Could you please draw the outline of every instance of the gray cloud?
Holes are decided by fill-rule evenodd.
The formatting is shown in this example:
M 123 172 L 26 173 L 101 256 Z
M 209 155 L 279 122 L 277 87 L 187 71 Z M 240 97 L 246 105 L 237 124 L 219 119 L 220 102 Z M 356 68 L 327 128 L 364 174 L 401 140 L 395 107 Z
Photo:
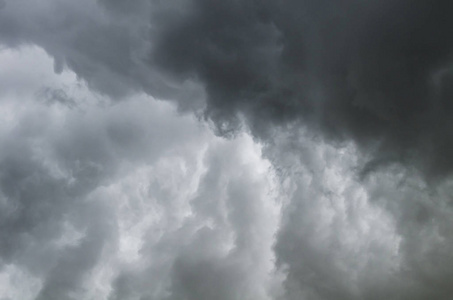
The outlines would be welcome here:
M 356 171 L 357 166 L 362 164 L 359 150 L 351 144 L 341 148 L 320 141 L 314 142 L 312 133 L 300 129 L 297 135 L 290 131 L 280 135 L 274 146 L 268 146 L 267 155 L 279 163 L 283 191 L 280 195 L 286 204 L 282 212 L 282 219 L 275 247 L 278 267 L 286 274 L 284 282 L 285 299 L 448 299 L 451 294 L 450 282 L 451 272 L 451 236 L 447 228 L 451 228 L 452 216 L 451 200 L 448 195 L 451 191 L 451 179 L 447 180 L 442 184 L 434 186 L 427 184 L 419 173 L 397 165 L 376 171 L 361 180 Z
M 51 0 L 36 4 L 10 0 L 0 5 L 1 64 L 7 71 L 0 72 L 1 145 L 0 164 L 0 258 L 5 297 L 36 299 L 381 299 L 448 299 L 451 295 L 451 181 L 450 87 L 451 13 L 449 2 L 423 3 L 404 1 L 247 1 L 128 1 L 83 1 Z M 179 111 L 191 111 L 213 123 L 218 133 L 237 137 L 228 141 L 215 136 L 188 115 L 180 116 L 165 102 L 156 102 L 150 96 L 176 103 Z M 239 132 L 243 125 L 257 141 Z M 24 286 L 14 285 L 14 277 L 22 278 Z M 255 141 L 263 143 L 263 155 Z
M 42 47 L 55 58 L 55 70 L 59 72 L 65 67 L 72 69 L 92 87 L 117 98 L 142 90 L 156 97 L 177 101 L 181 110 L 204 108 L 207 117 L 214 120 L 221 134 L 236 130 L 243 115 L 256 136 L 266 137 L 270 124 L 279 125 L 300 121 L 332 140 L 355 140 L 363 150 L 373 154 L 373 163 L 392 161 L 415 165 L 432 179 L 449 173 L 452 165 L 449 153 L 451 139 L 448 130 L 450 117 L 449 98 L 451 41 L 450 6 L 448 1 L 438 1 L 434 4 L 416 3 L 403 0 L 390 3 L 379 1 L 348 1 L 340 3 L 328 1 L 229 1 L 215 2 L 199 0 L 188 1 L 132 1 L 126 6 L 120 1 L 49 1 L 37 7 L 10 0 L 1 12 L 0 41 L 9 46 L 32 43 Z
M 19 52 L 10 49 L 0 55 L 0 65 L 3 54 L 12 64 L 26 56 L 32 56 L 46 67 L 34 71 L 53 78 L 53 86 L 65 87 L 64 94 L 76 103 L 77 110 L 56 101 L 39 100 L 39 83 L 29 85 L 26 76 L 21 89 L 13 90 L 1 98 L 1 109 L 5 116 L 0 133 L 2 147 L 0 179 L 1 220 L 0 225 L 0 281 L 5 287 L 0 293 L 14 299 L 169 299 L 209 297 L 223 289 L 225 300 L 244 296 L 269 300 L 278 290 L 279 280 L 275 279 L 272 246 L 278 223 L 279 207 L 274 198 L 277 188 L 273 179 L 269 177 L 270 163 L 261 157 L 259 148 L 247 134 L 231 142 L 217 137 L 191 116 L 180 116 L 172 106 L 140 94 L 116 105 L 91 92 L 66 70 L 60 75 L 53 74 L 50 58 L 39 48 L 24 48 Z M 22 283 L 15 287 L 12 280 L 16 273 L 22 274 Z M 210 287 L 206 290 L 204 280 L 209 280 Z
M 388 160 L 418 165 L 429 175 L 448 174 L 451 167 L 449 152 L 451 141 L 447 129 L 450 118 L 448 104 L 449 69 L 452 46 L 450 40 L 449 5 L 446 0 L 434 4 L 413 4 L 406 1 L 387 2 L 369 1 L 348 1 L 340 3 L 328 1 L 285 1 L 277 3 L 249 1 L 227 1 L 220 4 L 207 1 L 192 1 L 192 11 L 163 27 L 153 57 L 156 64 L 178 76 L 195 76 L 204 83 L 208 94 L 208 114 L 221 125 L 226 122 L 235 127 L 234 118 L 238 112 L 244 115 L 256 133 L 261 134 L 268 124 L 283 124 L 294 121 L 300 121 L 321 132 L 325 137 L 337 140 L 352 139 L 366 150 L 373 148 L 376 161 Z
M 124 13 L 120 2 L 104 1 L 97 2 L 91 1 L 80 1 L 76 3 L 67 1 L 51 1 L 38 5 L 31 4 L 24 5 L 24 2 L 8 1 L 5 9 L 1 10 L 0 42 L 7 47 L 16 47 L 26 44 L 35 44 L 41 47 L 54 58 L 54 68 L 57 73 L 62 72 L 65 68 L 69 68 L 86 81 L 89 86 L 116 99 L 121 99 L 139 90 L 143 90 L 156 97 L 174 100 L 179 100 L 181 109 L 200 109 L 203 103 L 204 93 L 199 84 L 191 80 L 177 81 L 165 76 L 147 64 L 149 52 L 153 44 L 148 39 L 153 26 L 149 23 L 150 11 L 150 6 L 148 2 L 142 1 L 134 1 L 128 4 L 129 11 Z

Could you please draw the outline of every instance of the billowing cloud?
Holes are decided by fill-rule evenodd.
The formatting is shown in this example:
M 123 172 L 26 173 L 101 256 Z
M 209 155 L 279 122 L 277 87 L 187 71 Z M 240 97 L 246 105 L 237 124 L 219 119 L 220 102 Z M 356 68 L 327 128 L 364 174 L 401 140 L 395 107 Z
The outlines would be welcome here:
M 448 1 L 415 4 L 404 0 L 389 2 L 352 0 L 343 2 L 321 1 L 228 1 L 216 2 L 200 0 L 174 1 L 132 1 L 126 5 L 120 1 L 76 1 L 53 0 L 38 4 L 7 0 L 1 11 L 0 39 L 3 44 L 10 46 L 32 43 L 39 45 L 55 58 L 55 71 L 68 67 L 95 88 L 117 98 L 137 90 L 142 90 L 156 97 L 178 101 L 180 109 L 203 110 L 208 117 L 215 121 L 220 132 L 226 133 L 237 128 L 244 116 L 256 135 L 265 136 L 270 124 L 279 125 L 301 121 L 330 139 L 341 140 L 353 139 L 362 149 L 373 154 L 373 163 L 399 162 L 415 165 L 430 177 L 449 174 L 452 164 L 449 153 L 453 139 L 448 131 L 451 117 L 449 106 L 450 60 L 452 47 L 450 18 L 451 8 Z
M 190 116 L 180 117 L 172 106 L 140 95 L 113 106 L 106 98 L 91 92 L 70 72 L 54 75 L 49 57 L 38 47 L 18 50 L 3 50 L 1 65 L 12 66 L 20 75 L 22 67 L 31 67 L 22 60 L 32 58 L 33 72 L 23 73 L 15 88 L 5 92 L 1 99 L 3 121 L 1 133 L 2 153 L 0 161 L 1 212 L 0 247 L 2 294 L 11 299 L 133 299 L 141 297 L 178 299 L 185 296 L 191 299 L 210 298 L 222 291 L 225 299 L 235 299 L 238 295 L 265 299 L 277 292 L 279 282 L 274 277 L 274 256 L 272 247 L 279 219 L 279 205 L 275 201 L 276 185 L 270 163 L 261 157 L 259 148 L 247 134 L 230 141 L 214 136 L 209 129 Z M 65 98 L 78 100 L 55 102 L 53 91 L 64 89 Z M 35 83 L 35 71 L 43 78 Z
M 280 165 L 281 191 L 280 197 L 285 202 L 275 248 L 278 266 L 286 275 L 283 285 L 286 299 L 433 299 L 447 299 L 452 293 L 449 281 L 451 269 L 451 253 L 452 241 L 449 231 L 453 218 L 450 199 L 451 179 L 434 187 L 428 184 L 418 172 L 399 166 L 378 170 L 361 179 L 356 167 L 363 164 L 359 149 L 351 144 L 341 148 L 321 141 L 306 130 L 298 130 L 297 134 L 292 133 L 280 134 L 276 145 L 269 146 L 265 153 Z
M 451 5 L 446 1 L 431 3 L 404 1 L 238 1 L 179 0 L 170 1 L 52 0 L 38 2 L 5 0 L 0 5 L 0 299 L 163 299 L 167 300 L 218 299 L 320 300 L 341 299 L 451 299 L 452 239 L 450 229 L 453 218 L 451 206 L 452 172 L 450 118 Z

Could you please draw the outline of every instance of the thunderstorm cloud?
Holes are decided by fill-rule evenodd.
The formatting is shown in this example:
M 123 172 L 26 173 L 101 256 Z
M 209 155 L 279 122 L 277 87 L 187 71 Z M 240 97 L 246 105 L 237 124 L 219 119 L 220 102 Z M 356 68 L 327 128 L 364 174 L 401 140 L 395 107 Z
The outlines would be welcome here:
M 368 0 L 223 0 L 0 0 L 0 300 L 51 300 L 90 299 L 123 300 L 294 300 L 451 299 L 453 295 L 453 129 L 453 6 L 450 1 Z

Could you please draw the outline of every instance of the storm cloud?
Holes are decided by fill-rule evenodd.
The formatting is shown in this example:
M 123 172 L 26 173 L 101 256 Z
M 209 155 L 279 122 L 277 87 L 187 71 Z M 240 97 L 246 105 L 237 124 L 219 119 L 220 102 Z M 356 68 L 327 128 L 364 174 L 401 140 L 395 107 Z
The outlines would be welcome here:
M 453 166 L 452 103 L 453 6 L 447 1 L 271 0 L 130 0 L 46 0 L 42 1 L 0 0 L 0 299 L 154 299 L 177 300 L 206 299 L 313 300 L 348 299 L 450 299 L 452 295 L 453 251 L 451 191 Z
M 133 1 L 125 5 L 122 1 L 46 1 L 40 4 L 7 0 L 2 12 L 0 35 L 3 43 L 9 46 L 33 43 L 42 47 L 55 58 L 55 71 L 61 71 L 65 67 L 72 69 L 91 86 L 114 97 L 121 97 L 137 89 L 158 97 L 178 101 L 181 109 L 202 109 L 206 116 L 214 121 L 222 134 L 238 129 L 242 116 L 257 136 L 265 136 L 269 126 L 298 122 L 307 124 L 328 138 L 341 141 L 352 139 L 363 149 L 373 154 L 374 162 L 400 162 L 415 165 L 428 175 L 436 177 L 449 174 L 453 164 L 449 154 L 453 138 L 448 130 L 451 115 L 449 107 L 450 65 L 452 27 L 450 22 L 451 6 L 448 1 L 425 2 L 395 1 L 271 1 Z

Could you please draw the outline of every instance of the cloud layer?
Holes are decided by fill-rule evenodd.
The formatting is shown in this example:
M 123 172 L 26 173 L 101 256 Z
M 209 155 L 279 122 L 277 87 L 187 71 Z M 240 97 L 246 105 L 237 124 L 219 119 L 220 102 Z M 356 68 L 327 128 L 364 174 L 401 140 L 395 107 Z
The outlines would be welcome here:
M 6 299 L 141 299 L 183 300 L 224 299 L 293 300 L 367 299 L 450 299 L 453 292 L 450 282 L 453 266 L 452 207 L 450 108 L 451 7 L 446 0 L 429 3 L 402 1 L 233 1 L 183 0 L 166 1 L 69 0 L 49 0 L 38 3 L 7 0 L 0 2 L 0 299 Z

